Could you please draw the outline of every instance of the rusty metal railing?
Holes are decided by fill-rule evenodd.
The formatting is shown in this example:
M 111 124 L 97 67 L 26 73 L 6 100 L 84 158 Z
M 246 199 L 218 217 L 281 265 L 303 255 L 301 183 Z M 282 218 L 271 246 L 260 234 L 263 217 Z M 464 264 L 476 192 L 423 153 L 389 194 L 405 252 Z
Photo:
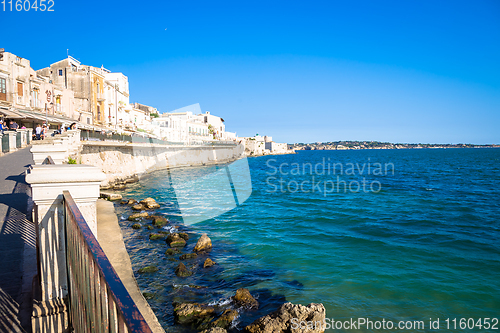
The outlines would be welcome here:
M 74 332 L 151 332 L 150 328 L 115 271 L 97 240 L 90 229 L 73 199 L 68 191 L 63 191 L 65 210 L 66 251 L 69 291 L 69 311 L 70 325 Z

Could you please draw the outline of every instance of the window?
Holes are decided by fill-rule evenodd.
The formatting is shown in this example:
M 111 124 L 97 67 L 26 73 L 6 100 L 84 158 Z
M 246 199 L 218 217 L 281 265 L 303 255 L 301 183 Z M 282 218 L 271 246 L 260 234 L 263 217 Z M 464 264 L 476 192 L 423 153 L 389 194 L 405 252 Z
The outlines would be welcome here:
M 87 118 L 87 124 L 88 124 L 92 123 L 90 122 L 90 118 Z
M 63 76 L 63 70 L 61 69 L 59 69 L 59 76 Z
M 7 100 L 6 87 L 6 79 L 4 78 L 0 78 L 0 100 L 4 100 L 5 101 Z
M 39 96 L 38 89 L 34 89 L 32 93 L 32 99 L 33 107 L 38 107 L 39 105 L 39 98 L 38 100 Z
M 18 96 L 23 96 L 23 83 L 18 82 L 17 85 L 17 90 Z

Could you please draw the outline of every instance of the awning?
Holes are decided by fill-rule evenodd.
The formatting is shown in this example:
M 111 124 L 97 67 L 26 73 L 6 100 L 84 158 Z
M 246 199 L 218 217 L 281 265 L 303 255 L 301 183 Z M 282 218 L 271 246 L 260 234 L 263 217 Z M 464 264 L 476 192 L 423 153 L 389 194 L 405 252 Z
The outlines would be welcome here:
M 48 115 L 37 113 L 31 111 L 25 110 L 18 110 L 18 113 L 24 115 L 25 119 L 29 119 L 37 121 L 46 122 L 54 124 L 59 124 L 70 123 L 74 122 L 74 121 L 68 118 L 63 118 L 57 117 L 53 115 Z
M 27 118 L 21 114 L 15 112 L 11 110 L 0 108 L 0 114 L 4 115 L 4 117 L 12 119 L 22 119 Z

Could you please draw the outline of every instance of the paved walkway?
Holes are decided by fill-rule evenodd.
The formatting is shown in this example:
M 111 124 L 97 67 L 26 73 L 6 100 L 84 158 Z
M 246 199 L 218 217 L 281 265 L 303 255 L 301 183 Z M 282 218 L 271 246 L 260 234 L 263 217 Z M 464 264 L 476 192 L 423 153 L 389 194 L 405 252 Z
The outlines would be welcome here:
M 98 241 L 130 295 L 136 304 L 139 310 L 150 327 L 153 333 L 165 333 L 157 318 L 142 294 L 133 274 L 130 258 L 126 249 L 123 239 L 117 216 L 115 212 L 113 203 L 108 201 L 98 200 L 97 205 Z
M 32 296 L 31 291 L 32 279 L 36 271 L 35 227 L 31 220 L 31 202 L 29 185 L 25 181 L 24 172 L 33 162 L 29 147 L 0 157 L 0 332 L 31 332 L 31 312 Z

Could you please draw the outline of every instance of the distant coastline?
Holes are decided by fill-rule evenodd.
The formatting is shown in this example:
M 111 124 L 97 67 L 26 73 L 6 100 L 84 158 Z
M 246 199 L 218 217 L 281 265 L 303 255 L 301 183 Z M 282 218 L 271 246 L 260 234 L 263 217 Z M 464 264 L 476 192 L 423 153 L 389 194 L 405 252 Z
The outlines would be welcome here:
M 393 143 L 373 141 L 337 141 L 333 142 L 300 143 L 289 144 L 289 148 L 295 150 L 349 150 L 372 149 L 437 149 L 460 148 L 500 148 L 500 144 L 487 144 L 483 145 L 469 144 L 428 144 L 416 143 L 412 144 L 406 143 Z

